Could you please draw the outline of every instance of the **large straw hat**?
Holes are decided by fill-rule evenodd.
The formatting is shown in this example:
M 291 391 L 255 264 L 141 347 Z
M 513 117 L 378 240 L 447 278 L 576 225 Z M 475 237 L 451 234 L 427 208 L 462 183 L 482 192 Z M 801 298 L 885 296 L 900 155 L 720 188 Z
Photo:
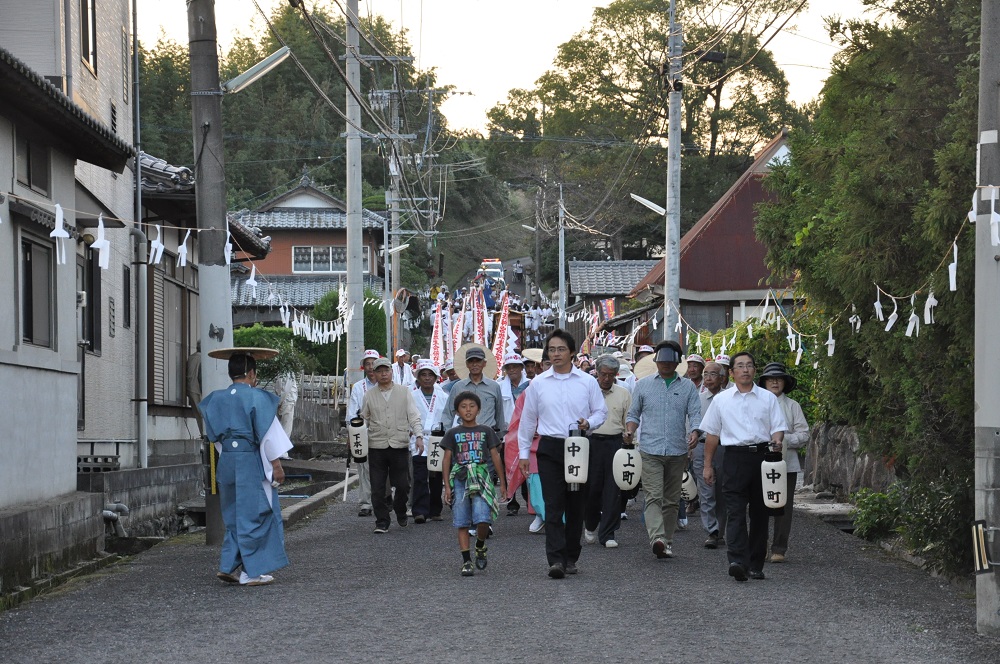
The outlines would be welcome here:
M 637 379 L 641 379 L 657 373 L 657 366 L 653 359 L 655 355 L 647 355 L 639 360 L 632 369 Z M 676 372 L 678 376 L 685 376 L 687 369 L 687 362 L 684 361 L 677 365 Z
M 208 356 L 217 359 L 228 360 L 234 355 L 246 354 L 251 356 L 257 361 L 270 359 L 278 355 L 279 351 L 275 349 L 255 347 L 228 347 L 209 351 Z
M 481 344 L 470 342 L 460 347 L 455 354 L 455 364 L 454 368 L 460 379 L 465 379 L 469 377 L 469 372 L 466 362 L 466 354 L 469 349 L 473 348 L 477 348 L 483 351 L 485 358 L 485 365 L 483 371 L 483 377 L 493 379 L 499 374 L 499 369 L 495 358 L 492 353 L 488 348 Z
M 541 364 L 543 355 L 543 350 L 540 348 L 532 348 L 528 349 L 524 349 L 521 354 L 523 360 L 533 362 L 537 364 Z

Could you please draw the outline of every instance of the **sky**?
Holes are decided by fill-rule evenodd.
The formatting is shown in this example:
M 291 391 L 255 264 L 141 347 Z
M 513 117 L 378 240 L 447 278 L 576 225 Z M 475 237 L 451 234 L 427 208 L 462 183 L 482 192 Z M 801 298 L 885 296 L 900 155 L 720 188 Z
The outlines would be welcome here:
M 589 25 L 593 8 L 610 3 L 587 0 L 359 0 L 359 14 L 380 14 L 396 26 L 406 28 L 419 68 L 436 68 L 440 85 L 454 85 L 457 90 L 471 95 L 454 95 L 441 106 L 451 128 L 485 131 L 486 111 L 505 98 L 511 88 L 529 88 L 550 66 L 560 45 Z M 835 11 L 828 0 L 812 0 L 811 4 L 768 45 L 789 81 L 791 99 L 802 104 L 816 97 L 829 73 L 830 60 L 837 50 L 831 43 L 822 22 L 824 17 L 836 13 L 845 19 L 862 16 L 862 0 L 837 0 Z M 145 45 L 153 45 L 161 33 L 182 44 L 187 42 L 186 3 L 182 0 L 138 0 L 139 36 Z M 251 35 L 266 28 L 250 0 L 216 0 L 216 17 L 221 47 L 226 50 L 235 35 Z M 266 13 L 288 0 L 258 0 Z

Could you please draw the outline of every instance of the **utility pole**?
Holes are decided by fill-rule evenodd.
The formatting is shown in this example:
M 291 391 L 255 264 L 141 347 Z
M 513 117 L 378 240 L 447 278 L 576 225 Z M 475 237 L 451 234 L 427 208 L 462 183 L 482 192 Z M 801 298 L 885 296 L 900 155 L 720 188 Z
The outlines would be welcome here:
M 191 74 L 192 118 L 196 175 L 196 204 L 199 234 L 198 238 L 199 304 L 198 337 L 201 342 L 201 370 L 203 395 L 230 384 L 224 363 L 208 358 L 209 351 L 232 346 L 232 314 L 229 267 L 226 254 L 227 234 L 225 173 L 223 163 L 223 134 L 216 26 L 213 0 L 188 0 L 189 57 Z M 206 544 L 219 544 L 222 540 L 223 531 L 218 496 L 206 491 Z
M 1000 397 L 1000 350 L 994 342 L 995 331 L 1000 327 L 1000 263 L 997 259 L 998 249 L 991 244 L 990 211 L 983 212 L 989 205 L 989 189 L 977 188 L 979 212 L 975 229 L 976 245 L 975 270 L 975 432 L 975 519 L 985 521 L 987 529 L 986 547 L 994 565 L 1000 563 L 1000 538 L 996 529 L 1000 528 L 1000 411 L 993 406 Z M 1000 183 L 1000 144 L 997 139 L 1000 128 L 1000 100 L 998 90 L 1000 79 L 1000 7 L 997 2 L 984 1 L 982 5 L 979 92 L 979 162 L 977 166 L 977 187 Z M 993 572 L 976 575 L 977 628 L 980 634 L 1000 635 L 1000 577 L 993 566 Z
M 668 152 L 665 245 L 664 296 L 664 340 L 673 332 L 677 324 L 680 299 L 679 277 L 680 243 L 680 183 L 682 84 L 680 76 L 682 48 L 683 44 L 681 27 L 676 20 L 676 0 L 671 0 L 669 12 L 668 69 L 665 84 L 669 86 L 668 109 Z
M 559 207 L 558 211 L 559 231 L 559 327 L 565 330 L 566 318 L 566 303 L 567 299 L 566 294 L 565 271 L 566 264 L 565 257 L 565 227 L 564 223 L 565 211 L 562 183 L 559 184 Z
M 351 316 L 347 329 L 347 361 L 344 384 L 349 385 L 361 377 L 360 368 L 365 339 L 364 332 L 362 234 L 363 230 L 362 219 L 361 108 L 356 95 L 360 89 L 359 33 L 358 0 L 347 0 L 348 14 L 346 24 L 346 73 L 347 77 L 346 108 L 347 123 L 346 134 L 347 277 L 347 310 Z

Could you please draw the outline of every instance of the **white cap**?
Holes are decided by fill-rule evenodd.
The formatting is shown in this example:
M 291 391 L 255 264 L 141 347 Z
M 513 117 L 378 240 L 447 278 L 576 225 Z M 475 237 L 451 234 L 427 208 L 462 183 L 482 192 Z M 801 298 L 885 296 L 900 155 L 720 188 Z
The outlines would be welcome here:
M 641 353 L 645 352 L 652 353 L 654 352 L 654 348 L 652 346 L 648 345 L 641 345 L 636 352 L 637 353 Z
M 419 374 L 420 371 L 425 370 L 429 370 L 433 372 L 435 376 L 440 377 L 440 373 L 438 369 L 431 359 L 422 359 L 418 361 L 418 362 L 414 371 L 414 375 Z
M 452 359 L 448 359 L 444 364 L 442 368 L 447 371 L 448 370 L 454 369 L 454 362 Z
M 726 354 L 720 354 L 716 356 L 715 362 L 719 364 L 728 367 L 730 366 L 730 356 Z
M 514 364 L 524 365 L 523 359 L 517 352 L 507 354 L 503 359 L 503 366 Z
M 379 351 L 371 349 L 364 350 L 363 359 L 378 359 L 380 356 Z
M 398 358 L 409 354 L 405 349 L 400 349 L 396 351 L 395 356 Z

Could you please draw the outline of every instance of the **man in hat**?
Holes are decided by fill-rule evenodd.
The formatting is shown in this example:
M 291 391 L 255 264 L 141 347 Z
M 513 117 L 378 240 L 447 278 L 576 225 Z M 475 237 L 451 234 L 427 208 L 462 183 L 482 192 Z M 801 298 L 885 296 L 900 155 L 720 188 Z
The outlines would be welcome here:
M 366 349 L 363 355 L 362 366 L 364 377 L 352 386 L 349 399 L 346 418 L 349 422 L 351 418 L 359 416 L 363 399 L 366 393 L 376 385 L 374 374 L 374 362 L 380 358 L 379 352 L 372 349 Z M 354 462 L 357 467 L 359 478 L 359 517 L 369 517 L 372 513 L 370 472 L 368 462 Z
M 415 383 L 415 379 L 410 364 L 410 354 L 404 349 L 398 349 L 395 354 L 396 362 L 392 367 L 392 381 L 405 387 L 412 387 Z
M 773 516 L 774 522 L 770 562 L 775 563 L 784 562 L 787 550 L 793 513 L 793 501 L 797 475 L 802 470 L 797 451 L 809 442 L 809 427 L 799 403 L 788 397 L 787 393 L 796 389 L 797 380 L 787 372 L 784 363 L 773 362 L 766 365 L 764 371 L 758 379 L 758 385 L 765 388 L 777 397 L 788 426 L 784 433 L 783 444 L 783 458 L 786 463 L 786 502 L 781 515 Z
M 402 528 L 408 525 L 407 504 L 410 488 L 410 433 L 415 436 L 414 449 L 418 455 L 423 451 L 423 421 L 408 388 L 393 382 L 392 365 L 387 358 L 379 358 L 373 365 L 377 388 L 367 391 L 362 402 L 360 415 L 368 424 L 369 460 L 372 486 L 376 489 L 371 496 L 376 520 L 375 534 L 388 533 L 390 522 L 390 505 L 380 489 L 388 480 L 394 491 L 392 506 L 396 514 L 398 523 Z
M 542 372 L 540 364 L 542 359 L 542 350 L 539 348 L 530 348 L 522 351 L 521 355 L 524 363 L 524 369 L 526 377 L 529 381 Z
M 415 523 L 422 524 L 428 519 L 440 520 L 443 507 L 442 501 L 443 479 L 441 472 L 429 473 L 427 462 L 428 449 L 426 445 L 419 453 L 416 449 L 416 436 L 411 436 L 410 450 L 412 455 L 413 484 L 411 505 Z M 448 396 L 438 383 L 439 373 L 437 368 L 431 360 L 419 360 L 416 369 L 416 385 L 410 393 L 423 422 L 423 435 L 425 440 L 430 436 L 433 426 L 439 421 Z
M 221 550 L 218 577 L 225 582 L 251 586 L 264 585 L 274 582 L 271 573 L 289 564 L 284 548 L 284 536 L 277 487 L 285 478 L 279 458 L 292 447 L 277 418 L 278 396 L 257 388 L 256 360 L 272 357 L 278 353 L 269 349 L 248 349 L 236 348 L 212 351 L 209 356 L 228 360 L 228 373 L 233 382 L 228 388 L 214 391 L 201 401 L 199 408 L 202 413 L 207 437 L 221 451 L 216 474 L 222 516 L 226 530 Z
M 648 355 L 653 354 L 654 350 L 652 346 L 648 345 L 641 345 L 636 351 L 634 357 L 634 364 L 640 360 Z
M 725 541 L 719 530 L 725 527 L 726 515 L 725 503 L 722 494 L 722 481 L 717 481 L 714 486 L 709 486 L 703 477 L 705 434 L 700 432 L 698 444 L 692 452 L 692 469 L 699 489 L 701 519 L 708 536 L 704 544 L 705 548 L 715 549 Z M 703 373 L 703 389 L 699 394 L 702 413 L 707 413 L 712 400 L 721 392 L 728 373 L 722 365 L 716 362 L 708 362 Z M 723 455 L 723 448 L 718 448 L 713 461 L 717 478 L 721 478 Z
M 498 382 L 483 375 L 486 364 L 486 353 L 483 348 L 477 345 L 470 345 L 466 350 L 464 358 L 469 377 L 458 381 L 450 391 L 448 401 L 442 413 L 441 421 L 446 430 L 456 426 L 454 400 L 457 395 L 468 391 L 479 395 L 481 406 L 477 419 L 478 424 L 492 428 L 501 437 L 505 434 L 507 426 L 503 408 L 503 399 Z
M 445 393 L 450 393 L 455 383 L 457 383 L 460 379 L 454 368 L 454 363 L 452 359 L 447 360 L 442 368 L 444 375 L 445 381 L 440 384 Z
M 690 354 L 686 357 L 687 367 L 686 377 L 693 382 L 700 392 L 702 389 L 702 377 L 706 363 L 703 357 L 697 354 Z
M 697 432 L 701 419 L 701 409 L 697 389 L 688 378 L 677 375 L 676 370 L 681 360 L 681 348 L 675 340 L 661 341 L 654 349 L 654 360 L 658 372 L 638 381 L 632 397 L 632 403 L 627 419 L 626 443 L 631 443 L 641 423 L 642 435 L 639 441 L 639 450 L 642 461 L 642 483 L 645 496 L 644 518 L 653 554 L 660 559 L 673 557 L 672 538 L 676 525 L 683 473 L 687 466 L 689 450 L 697 444 Z
M 768 447 L 781 451 L 784 432 L 788 427 L 776 396 L 754 383 L 755 363 L 752 353 L 742 351 L 732 355 L 732 372 L 735 386 L 716 395 L 700 427 L 706 434 L 703 477 L 708 485 L 714 485 L 716 478 L 713 462 L 716 450 L 721 444 L 725 449 L 722 470 L 723 493 L 727 509 L 726 540 L 728 549 L 729 575 L 743 583 L 748 577 L 760 580 L 765 578 L 762 568 L 766 558 L 768 531 L 768 512 L 762 496 L 761 465 Z
M 585 540 L 589 545 L 598 542 L 607 548 L 617 548 L 615 534 L 620 524 L 621 492 L 614 478 L 613 465 L 614 454 L 623 446 L 623 435 L 626 429 L 626 418 L 631 406 L 631 394 L 627 389 L 617 384 L 620 361 L 611 355 L 602 355 L 596 361 L 597 381 L 602 391 L 608 413 L 606 421 L 591 433 L 586 507 L 585 512 Z
M 498 382 L 500 386 L 503 401 L 504 421 L 509 423 L 512 419 L 517 399 L 527 387 L 530 381 L 524 374 L 524 362 L 521 356 L 515 352 L 507 354 L 504 358 L 503 370 L 504 376 Z M 511 491 L 510 501 L 507 507 L 507 516 L 516 516 L 519 511 L 520 506 L 515 493 Z M 500 447 L 500 452 L 505 468 L 507 464 L 504 446 Z M 525 486 L 522 486 L 524 496 L 526 497 L 527 490 Z
M 716 356 L 715 361 L 721 366 L 724 373 L 722 380 L 721 389 L 725 390 L 730 387 L 730 376 L 731 370 L 730 368 L 731 362 L 729 354 L 720 354 Z
M 565 480 L 564 459 L 565 440 L 571 428 L 578 428 L 585 434 L 601 426 L 607 417 L 607 409 L 597 381 L 573 365 L 573 356 L 577 349 L 573 336 L 562 329 L 556 329 L 545 339 L 546 358 L 551 361 L 551 368 L 533 379 L 525 391 L 522 414 L 518 429 L 519 469 L 526 478 L 530 473 L 529 456 L 536 431 L 541 436 L 537 449 L 537 468 L 544 500 L 546 549 L 549 578 L 562 579 L 567 574 L 576 574 L 578 560 L 582 549 L 581 539 L 584 523 L 584 491 L 571 489 Z

